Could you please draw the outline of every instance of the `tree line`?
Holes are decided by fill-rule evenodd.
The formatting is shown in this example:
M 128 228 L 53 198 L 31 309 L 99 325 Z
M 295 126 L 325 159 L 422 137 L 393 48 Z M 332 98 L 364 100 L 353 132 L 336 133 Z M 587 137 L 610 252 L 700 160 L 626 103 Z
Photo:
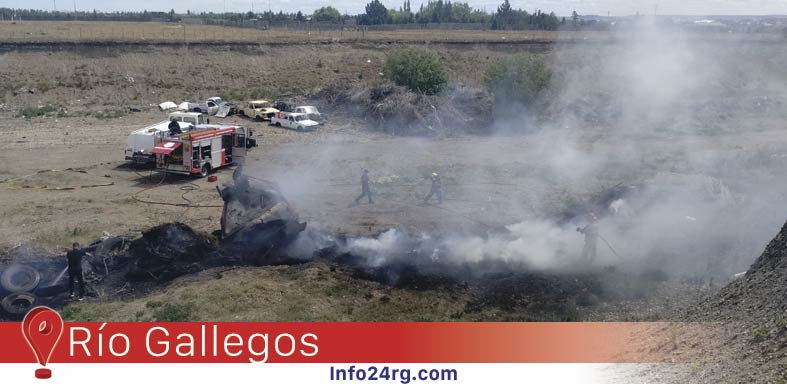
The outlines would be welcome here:
M 465 2 L 453 2 L 449 0 L 430 0 L 425 4 L 421 3 L 417 10 L 412 10 L 410 0 L 405 0 L 398 9 L 388 8 L 378 0 L 373 0 L 366 5 L 363 13 L 356 15 L 343 14 L 331 6 L 320 7 L 309 16 L 299 11 L 292 13 L 267 11 L 263 12 L 231 12 L 217 13 L 209 12 L 178 14 L 173 9 L 168 12 L 116 12 L 76 11 L 72 12 L 23 9 L 0 8 L 0 19 L 5 20 L 79 20 L 134 21 L 179 21 L 185 18 L 199 18 L 237 22 L 247 20 L 256 20 L 266 22 L 286 22 L 290 21 L 341 24 L 377 25 L 386 24 L 470 23 L 475 24 L 485 24 L 492 29 L 531 29 L 556 30 L 567 24 L 578 26 L 578 16 L 575 11 L 568 23 L 565 18 L 558 18 L 554 12 L 547 13 L 537 10 L 532 13 L 521 9 L 514 9 L 508 0 L 504 1 L 494 12 L 489 13 L 483 10 L 475 9 Z

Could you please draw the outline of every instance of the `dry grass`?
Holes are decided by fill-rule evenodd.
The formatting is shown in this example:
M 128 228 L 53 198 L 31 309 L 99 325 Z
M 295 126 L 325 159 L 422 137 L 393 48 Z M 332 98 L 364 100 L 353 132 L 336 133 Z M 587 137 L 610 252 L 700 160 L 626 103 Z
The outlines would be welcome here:
M 164 318 L 180 317 L 179 320 L 209 321 L 427 321 L 468 320 L 462 312 L 467 298 L 463 292 L 431 291 L 427 294 L 410 290 L 393 288 L 377 283 L 352 277 L 351 271 L 342 267 L 333 267 L 323 263 L 314 263 L 304 266 L 285 266 L 236 269 L 224 272 L 219 269 L 211 270 L 176 280 L 172 285 L 145 297 L 124 301 L 74 303 L 63 309 L 64 318 L 73 321 L 149 321 Z M 485 314 L 472 314 L 479 317 Z
M 585 39 L 606 39 L 606 32 L 581 32 L 518 31 L 430 30 L 408 30 L 359 32 L 350 27 L 340 30 L 326 31 L 303 29 L 283 29 L 259 30 L 255 29 L 201 25 L 187 25 L 175 23 L 141 22 L 24 21 L 15 23 L 7 22 L 0 22 L 0 41 L 9 42 L 65 42 L 88 41 L 139 42 L 198 42 L 279 43 L 302 42 L 369 41 L 418 42 L 518 42 L 572 40 L 580 38 Z

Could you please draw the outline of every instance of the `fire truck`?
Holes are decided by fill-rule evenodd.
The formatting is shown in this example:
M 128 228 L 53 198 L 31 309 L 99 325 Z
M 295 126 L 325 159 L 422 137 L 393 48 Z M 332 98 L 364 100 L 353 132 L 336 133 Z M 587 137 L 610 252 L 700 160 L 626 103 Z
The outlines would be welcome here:
M 156 169 L 160 171 L 205 177 L 214 169 L 235 163 L 238 159 L 243 158 L 248 150 L 256 145 L 256 140 L 252 138 L 253 134 L 251 130 L 240 126 L 218 125 L 207 125 L 191 126 L 184 131 L 178 126 L 172 125 L 169 132 L 162 132 L 161 141 L 150 151 L 156 155 Z

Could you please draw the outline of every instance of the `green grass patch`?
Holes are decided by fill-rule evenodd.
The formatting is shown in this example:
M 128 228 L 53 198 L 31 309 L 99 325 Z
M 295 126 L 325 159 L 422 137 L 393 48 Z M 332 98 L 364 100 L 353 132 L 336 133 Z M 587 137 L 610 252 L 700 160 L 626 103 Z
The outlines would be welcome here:
M 769 327 L 765 326 L 762 326 L 757 328 L 752 331 L 752 337 L 753 341 L 758 342 L 765 340 L 769 335 L 770 331 Z
M 52 104 L 48 104 L 44 105 L 40 105 L 35 107 L 27 107 L 22 109 L 17 113 L 17 117 L 23 117 L 28 119 L 36 117 L 48 117 L 52 116 L 59 117 L 64 117 L 68 116 L 68 111 L 62 107 Z
M 157 302 L 148 302 L 146 306 L 153 309 L 153 320 L 159 322 L 179 322 L 192 321 L 196 319 L 197 306 L 193 303 L 189 302 L 181 304 L 177 303 L 166 303 L 162 304 Z

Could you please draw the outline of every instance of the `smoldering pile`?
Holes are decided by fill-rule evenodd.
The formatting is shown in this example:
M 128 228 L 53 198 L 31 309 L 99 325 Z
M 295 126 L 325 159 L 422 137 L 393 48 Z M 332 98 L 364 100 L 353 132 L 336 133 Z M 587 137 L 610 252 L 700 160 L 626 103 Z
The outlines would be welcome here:
M 221 266 L 290 264 L 310 262 L 325 262 L 350 268 L 354 277 L 405 289 L 424 290 L 440 289 L 473 291 L 465 310 L 470 312 L 493 308 L 512 313 L 550 313 L 550 319 L 563 320 L 573 319 L 575 307 L 643 296 L 664 276 L 663 270 L 627 270 L 620 260 L 584 260 L 580 257 L 581 237 L 573 230 L 585 213 L 612 209 L 625 210 L 623 199 L 629 199 L 632 209 L 641 209 L 627 187 L 616 185 L 603 191 L 586 202 L 548 220 L 528 220 L 486 233 L 416 234 L 390 229 L 374 237 L 347 237 L 320 230 L 318 222 L 306 228 L 273 183 L 246 177 L 237 172 L 234 184 L 220 191 L 226 205 L 222 217 L 222 230 L 214 234 L 202 234 L 181 223 L 163 224 L 145 232 L 138 238 L 108 237 L 88 246 L 93 255 L 86 258 L 84 268 L 93 295 L 102 299 L 114 299 L 144 294 L 178 277 Z M 6 288 L 6 313 L 22 313 L 32 305 L 43 304 L 58 306 L 64 302 L 68 287 L 64 258 L 40 252 L 24 257 L 18 251 L 12 258 L 17 267 L 6 267 L 3 281 L 18 279 L 16 287 Z
M 388 83 L 372 87 L 368 87 L 345 82 L 334 82 L 324 87 L 313 96 L 332 106 L 337 110 L 346 110 L 358 117 L 371 120 L 379 130 L 396 135 L 444 136 L 462 132 L 480 132 L 489 129 L 492 106 L 491 96 L 485 90 L 460 86 L 446 91 L 439 95 L 427 95 L 415 93 L 403 87 Z
M 140 238 L 104 236 L 84 249 L 90 253 L 83 261 L 83 270 L 95 296 L 102 298 L 117 298 L 140 293 L 178 277 L 222 265 L 257 265 L 292 262 L 280 253 L 305 227 L 275 184 L 264 180 L 256 180 L 243 176 L 240 167 L 233 176 L 234 183 L 219 190 L 224 203 L 220 230 L 210 235 L 199 233 L 182 223 L 169 223 L 160 225 L 142 233 Z M 63 303 L 69 284 L 65 258 L 42 251 L 18 248 L 8 254 L 5 263 L 0 264 L 0 275 L 3 312 L 18 316 L 37 304 L 57 305 Z

